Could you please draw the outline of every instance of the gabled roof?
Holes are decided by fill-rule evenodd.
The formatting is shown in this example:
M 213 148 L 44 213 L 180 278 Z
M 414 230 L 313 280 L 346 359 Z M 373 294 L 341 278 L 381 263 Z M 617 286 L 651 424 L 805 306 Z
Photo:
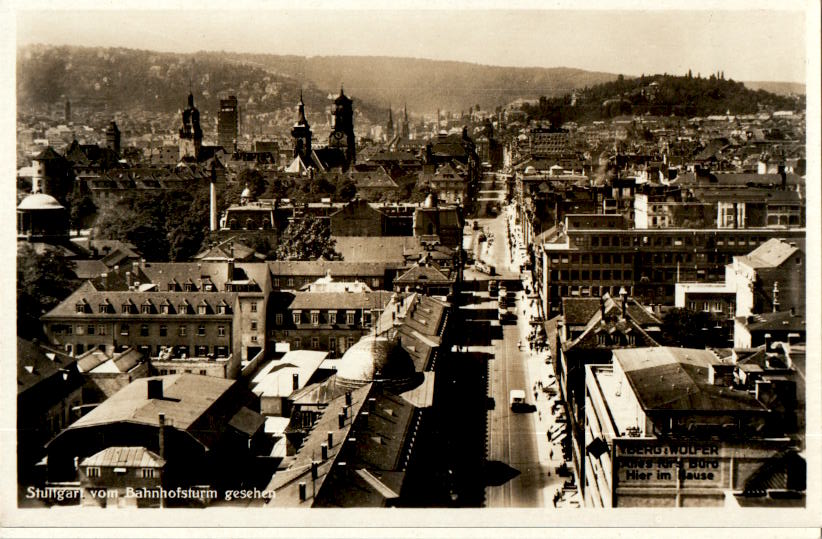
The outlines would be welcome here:
M 391 292 L 378 290 L 378 291 L 360 293 L 342 292 L 296 292 L 293 300 L 289 306 L 289 310 L 311 310 L 346 309 L 350 310 L 363 309 L 372 310 L 370 309 L 382 310 L 391 298 Z
M 433 264 L 420 265 L 416 264 L 393 281 L 398 284 L 405 283 L 415 283 L 422 282 L 440 284 L 452 283 L 453 279 L 449 277 L 442 271 Z
M 84 284 L 57 306 L 40 318 L 47 319 L 70 317 L 84 317 L 90 319 L 94 316 L 119 315 L 118 307 L 124 304 L 135 305 L 142 305 L 149 299 L 154 306 L 159 305 L 167 301 L 175 308 L 180 305 L 197 305 L 204 301 L 213 308 L 223 299 L 230 305 L 233 305 L 238 293 L 234 292 L 183 292 L 149 291 L 145 292 L 135 291 L 96 291 L 87 280 Z M 90 305 L 92 313 L 76 313 L 75 304 L 84 302 Z M 98 305 L 107 303 L 114 306 L 115 311 L 108 313 L 98 313 Z M 168 316 L 157 312 L 153 312 L 146 314 L 133 313 L 125 316 L 132 316 L 136 321 L 141 316 L 155 315 Z
M 166 423 L 182 430 L 188 430 L 236 381 L 219 378 L 189 374 L 178 374 L 138 379 L 126 386 L 71 425 L 70 429 L 120 422 L 129 422 L 155 426 L 159 426 L 158 414 L 165 413 Z M 163 384 L 163 399 L 147 399 L 147 383 L 153 380 L 161 380 Z
M 406 250 L 414 248 L 419 249 L 419 239 L 411 236 L 331 236 L 335 243 L 335 250 L 341 254 L 345 262 L 394 262 L 400 264 L 404 262 Z
M 90 466 L 99 467 L 152 468 L 161 468 L 165 466 L 166 461 L 160 456 L 144 447 L 132 447 L 112 446 L 82 460 L 80 465 L 84 467 Z
M 376 277 L 384 277 L 387 269 L 397 269 L 404 266 L 404 262 L 359 262 L 337 261 L 319 261 L 267 261 L 272 276 L 292 276 L 319 277 L 323 276 L 330 272 L 333 277 L 351 276 Z
M 744 317 L 737 318 L 743 325 L 747 325 L 747 329 L 751 332 L 774 331 L 781 331 L 802 332 L 806 332 L 806 319 L 804 315 L 797 314 L 793 314 L 789 311 L 777 311 L 779 312 L 764 313 L 752 315 L 752 321 L 748 323 L 748 319 Z
M 45 349 L 36 343 L 17 337 L 17 387 L 18 395 L 42 381 L 56 374 L 62 369 L 70 368 L 75 361 L 64 354 Z

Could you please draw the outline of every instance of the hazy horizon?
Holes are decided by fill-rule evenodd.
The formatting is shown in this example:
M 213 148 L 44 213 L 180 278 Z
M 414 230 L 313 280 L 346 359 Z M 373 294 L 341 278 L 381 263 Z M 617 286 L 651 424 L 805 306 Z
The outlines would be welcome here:
M 218 52 L 285 55 L 302 57 L 329 56 L 388 57 L 472 63 L 489 66 L 524 68 L 565 68 L 635 76 L 660 73 L 683 74 L 690 69 L 705 76 L 723 70 L 726 78 L 742 81 L 806 83 L 805 12 L 788 11 L 602 11 L 468 10 L 464 11 L 400 10 L 260 10 L 252 15 L 247 11 L 154 11 L 133 9 L 113 11 L 17 11 L 17 48 L 32 45 L 115 47 L 174 53 Z

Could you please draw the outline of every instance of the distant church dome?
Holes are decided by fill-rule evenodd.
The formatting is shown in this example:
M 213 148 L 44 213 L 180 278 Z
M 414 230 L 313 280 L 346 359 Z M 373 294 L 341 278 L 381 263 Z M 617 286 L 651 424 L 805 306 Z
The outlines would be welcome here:
M 55 198 L 49 195 L 41 193 L 36 193 L 28 196 L 21 201 L 17 208 L 21 210 L 42 210 L 65 209 Z

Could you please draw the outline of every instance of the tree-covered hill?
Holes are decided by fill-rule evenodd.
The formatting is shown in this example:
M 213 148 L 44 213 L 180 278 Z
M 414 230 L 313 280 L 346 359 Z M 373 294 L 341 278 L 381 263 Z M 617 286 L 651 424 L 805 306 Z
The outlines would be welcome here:
M 689 74 L 685 76 L 661 75 L 643 76 L 631 79 L 620 76 L 616 80 L 589 87 L 577 92 L 575 96 L 569 95 L 556 98 L 542 97 L 536 105 L 524 104 L 523 109 L 531 119 L 548 120 L 557 125 L 570 121 L 587 121 L 605 119 L 624 114 L 692 117 L 719 114 L 747 114 L 770 110 L 799 110 L 805 107 L 805 97 L 782 96 L 764 91 L 747 89 L 743 83 L 725 79 L 721 73 L 706 78 Z

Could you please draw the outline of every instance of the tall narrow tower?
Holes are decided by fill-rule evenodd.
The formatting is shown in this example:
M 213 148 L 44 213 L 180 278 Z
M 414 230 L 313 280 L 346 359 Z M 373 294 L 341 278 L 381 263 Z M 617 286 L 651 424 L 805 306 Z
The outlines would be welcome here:
M 194 97 L 191 92 L 188 97 L 187 107 L 182 113 L 182 126 L 179 133 L 179 156 L 180 160 L 187 159 L 195 161 L 199 159 L 203 135 L 200 125 L 198 109 L 194 105 Z
M 391 107 L 389 103 L 388 117 L 388 121 L 386 127 L 387 138 L 390 140 L 394 137 L 394 125 Z
M 239 114 L 238 101 L 236 96 L 231 95 L 226 99 L 221 99 L 219 103 L 220 108 L 218 115 L 218 144 L 224 148 L 227 152 L 233 152 L 237 150 L 237 142 L 239 135 Z
M 353 101 L 345 95 L 341 85 L 340 95 L 335 99 L 334 122 L 333 130 L 329 137 L 329 146 L 339 148 L 344 150 L 348 167 L 356 161 L 355 138 L 353 124 Z
M 312 147 L 311 149 L 312 135 L 310 126 L 305 115 L 305 105 L 303 99 L 302 90 L 300 93 L 300 100 L 298 106 L 298 114 L 296 122 L 292 128 L 291 133 L 293 139 L 293 157 L 300 157 L 307 166 L 311 157 Z

